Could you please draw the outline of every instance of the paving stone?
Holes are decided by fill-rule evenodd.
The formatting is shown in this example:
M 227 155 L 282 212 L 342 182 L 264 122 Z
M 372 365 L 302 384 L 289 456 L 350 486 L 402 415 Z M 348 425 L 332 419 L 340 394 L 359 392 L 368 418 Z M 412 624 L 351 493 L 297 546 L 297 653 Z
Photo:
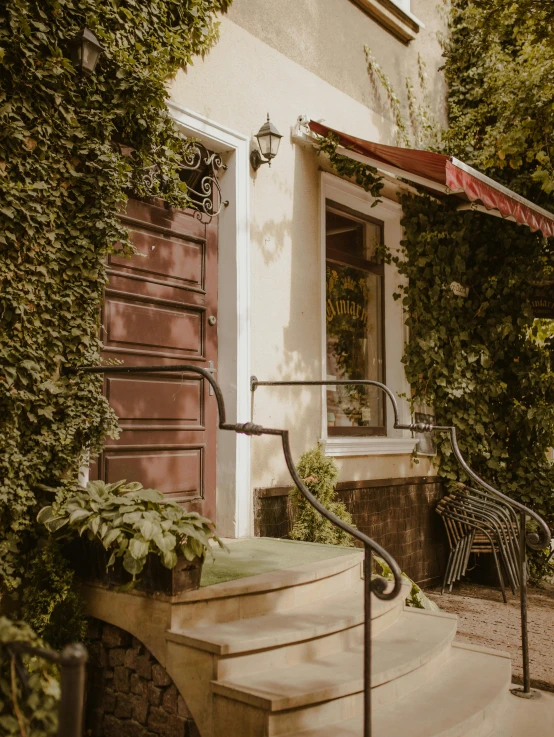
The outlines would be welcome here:
M 186 720 L 176 715 L 169 715 L 159 708 L 154 707 L 150 709 L 147 726 L 154 732 L 165 737 L 185 737 Z
M 163 687 L 171 685 L 172 681 L 163 667 L 158 664 L 152 665 L 152 679 L 155 685 Z
M 163 693 L 161 689 L 157 687 L 151 682 L 148 685 L 148 699 L 149 703 L 155 706 L 159 706 L 161 704 L 162 698 Z
M 130 643 L 130 635 L 125 631 L 111 625 L 105 623 L 102 635 L 102 641 L 106 647 L 110 648 L 121 647 L 127 647 Z
M 137 657 L 139 656 L 139 651 L 136 649 L 129 649 L 125 651 L 124 660 L 123 664 L 133 670 L 135 670 Z
M 176 688 L 173 684 L 167 688 L 163 695 L 162 702 L 162 706 L 167 712 L 172 714 L 177 713 L 177 703 L 178 693 Z
M 129 669 L 123 666 L 119 666 L 114 668 L 113 687 L 115 691 L 124 693 L 128 693 L 130 690 L 130 673 Z
M 130 697 L 132 705 L 132 718 L 141 724 L 146 724 L 149 706 L 148 700 L 138 695 L 133 694 Z
M 132 673 L 130 677 L 130 686 L 131 692 L 140 696 L 145 699 L 149 698 L 148 697 L 148 681 L 142 679 L 137 673 Z
M 108 656 L 109 666 L 114 667 L 124 665 L 125 655 L 127 651 L 122 648 L 113 648 L 108 651 Z
M 123 693 L 117 695 L 115 711 L 115 717 L 120 718 L 128 719 L 132 717 L 133 706 L 132 695 Z
M 152 664 L 147 656 L 141 656 L 136 658 L 135 663 L 135 671 L 143 678 L 149 680 L 152 678 Z

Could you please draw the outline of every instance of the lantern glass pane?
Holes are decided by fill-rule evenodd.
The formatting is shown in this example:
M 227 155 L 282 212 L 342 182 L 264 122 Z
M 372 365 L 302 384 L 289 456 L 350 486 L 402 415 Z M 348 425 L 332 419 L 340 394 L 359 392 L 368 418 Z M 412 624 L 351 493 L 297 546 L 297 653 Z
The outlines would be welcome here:
M 279 148 L 281 137 L 277 135 L 271 135 L 270 138 L 270 148 L 271 156 L 274 157 L 277 155 Z
M 271 152 L 271 140 L 272 136 L 269 134 L 265 134 L 258 137 L 258 141 L 261 153 L 266 158 Z
M 90 72 L 94 71 L 98 58 L 99 54 L 99 50 L 94 46 L 90 43 L 84 42 L 82 48 L 82 66 L 84 70 Z

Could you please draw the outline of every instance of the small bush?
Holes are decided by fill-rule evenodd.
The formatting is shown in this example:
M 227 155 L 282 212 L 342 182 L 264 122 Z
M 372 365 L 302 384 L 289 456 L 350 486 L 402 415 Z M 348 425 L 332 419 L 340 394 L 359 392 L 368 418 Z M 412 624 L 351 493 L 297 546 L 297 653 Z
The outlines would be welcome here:
M 333 459 L 325 456 L 320 443 L 316 448 L 308 451 L 302 455 L 298 464 L 298 470 L 302 480 L 310 492 L 331 512 L 348 524 L 352 525 L 352 517 L 342 502 L 338 501 L 335 489 L 338 476 L 338 469 Z M 325 518 L 311 506 L 298 489 L 294 488 L 290 493 L 293 504 L 297 510 L 296 520 L 290 535 L 291 539 L 326 544 L 353 546 L 353 541 L 352 537 Z

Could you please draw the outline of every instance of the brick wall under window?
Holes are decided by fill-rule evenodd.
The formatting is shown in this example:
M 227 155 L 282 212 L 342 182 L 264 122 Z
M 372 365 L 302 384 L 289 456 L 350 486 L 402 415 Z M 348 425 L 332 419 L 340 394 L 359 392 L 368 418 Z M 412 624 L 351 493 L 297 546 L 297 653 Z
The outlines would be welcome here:
M 403 570 L 416 582 L 425 585 L 438 582 L 442 578 L 448 555 L 448 544 L 441 519 L 434 510 L 437 503 L 443 494 L 442 483 L 438 477 L 413 477 L 409 478 L 348 482 L 340 482 L 337 487 L 338 495 L 352 515 L 355 526 L 374 539 L 393 555 Z M 288 494 L 289 488 L 256 489 L 255 498 L 255 532 L 257 536 L 284 538 L 288 536 L 294 522 L 294 509 Z

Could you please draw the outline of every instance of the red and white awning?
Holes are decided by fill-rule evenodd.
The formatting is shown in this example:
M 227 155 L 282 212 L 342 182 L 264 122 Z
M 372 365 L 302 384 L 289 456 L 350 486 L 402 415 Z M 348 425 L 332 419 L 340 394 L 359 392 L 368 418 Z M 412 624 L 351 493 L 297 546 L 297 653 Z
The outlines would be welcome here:
M 341 144 L 337 152 L 376 167 L 384 173 L 398 176 L 435 191 L 448 195 L 454 195 L 466 202 L 459 209 L 481 208 L 480 204 L 488 211 L 498 211 L 502 217 L 512 220 L 521 225 L 527 225 L 533 232 L 540 231 L 547 237 L 554 237 L 554 214 L 538 206 L 453 157 L 421 150 L 403 148 L 379 144 L 346 134 L 314 121 L 309 121 L 309 127 L 311 131 L 324 137 L 331 132 L 338 136 Z

